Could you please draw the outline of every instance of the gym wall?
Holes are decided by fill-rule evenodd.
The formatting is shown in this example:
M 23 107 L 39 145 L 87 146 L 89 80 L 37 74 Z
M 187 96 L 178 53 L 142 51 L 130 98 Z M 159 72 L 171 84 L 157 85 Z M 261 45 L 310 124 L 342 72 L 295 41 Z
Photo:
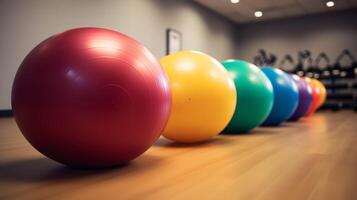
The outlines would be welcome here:
M 232 58 L 235 52 L 235 45 L 234 24 L 220 16 L 190 1 L 164 0 L 105 0 L 101 1 L 81 0 L 72 1 L 68 0 L 1 0 L 0 6 L 0 110 L 6 110 L 11 108 L 10 100 L 12 83 L 16 72 L 26 54 L 41 41 L 54 34 L 71 28 L 78 27 L 92 26 L 110 28 L 127 34 L 138 40 L 151 50 L 157 58 L 164 57 L 166 50 L 166 28 L 173 28 L 179 30 L 183 35 L 183 49 L 195 49 L 209 54 L 220 60 Z
M 320 52 L 324 51 L 330 58 L 333 63 L 337 56 L 341 53 L 343 49 L 350 49 L 351 53 L 356 57 L 357 53 L 357 10 L 350 10 L 348 11 L 336 12 L 303 17 L 299 17 L 287 19 L 282 19 L 258 23 L 242 25 L 238 26 L 236 36 L 239 40 L 237 46 L 236 56 L 252 62 L 255 55 L 257 55 L 259 49 L 265 49 L 269 53 L 273 53 L 278 57 L 277 64 L 287 54 L 291 54 L 296 62 L 297 52 L 301 50 L 310 50 L 313 58 L 316 58 Z

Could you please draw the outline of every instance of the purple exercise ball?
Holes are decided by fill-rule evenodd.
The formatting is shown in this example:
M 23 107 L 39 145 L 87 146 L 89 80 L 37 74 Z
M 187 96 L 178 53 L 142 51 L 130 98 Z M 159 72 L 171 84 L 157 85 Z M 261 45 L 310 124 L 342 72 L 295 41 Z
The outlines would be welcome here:
M 294 74 L 291 74 L 292 78 L 296 84 L 298 88 L 299 98 L 299 102 L 297 107 L 295 111 L 291 117 L 290 116 L 289 121 L 297 121 L 303 116 L 304 116 L 310 107 L 312 102 L 312 89 L 304 79 Z

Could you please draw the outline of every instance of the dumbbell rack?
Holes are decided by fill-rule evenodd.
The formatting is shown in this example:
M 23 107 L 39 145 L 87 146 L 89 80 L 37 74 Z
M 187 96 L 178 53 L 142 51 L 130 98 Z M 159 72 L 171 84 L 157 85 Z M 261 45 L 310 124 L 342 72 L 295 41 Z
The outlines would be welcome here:
M 313 59 L 310 51 L 306 50 L 298 52 L 297 62 L 295 63 L 291 55 L 287 55 L 280 61 L 279 68 L 283 69 L 287 72 L 318 79 L 323 83 L 327 90 L 327 99 L 321 109 L 327 109 L 338 110 L 344 108 L 357 110 L 357 62 L 352 55 L 349 50 L 345 49 L 340 54 L 333 65 L 331 65 L 329 57 L 323 52 L 318 55 L 316 59 Z M 347 67 L 340 64 L 343 58 L 347 58 L 352 62 Z M 291 68 L 285 68 L 289 64 L 296 67 Z M 320 61 L 324 61 L 326 64 L 323 68 Z
M 344 50 L 341 54 L 336 60 L 334 67 L 329 65 L 323 69 L 319 69 L 319 78 L 325 86 L 327 90 L 327 100 L 323 107 L 331 109 L 336 110 L 343 108 L 353 109 L 357 112 L 357 64 L 350 52 L 348 50 Z M 339 63 L 343 57 L 347 57 L 351 60 L 351 64 L 348 66 L 344 66 Z M 329 60 L 325 54 L 326 59 L 329 64 Z
M 306 50 L 298 52 L 297 61 L 296 63 L 291 55 L 287 54 L 279 63 L 277 67 L 289 73 L 293 73 L 302 76 L 319 79 L 324 85 L 327 91 L 327 99 L 323 106 L 319 109 L 327 109 L 338 110 L 344 108 L 357 110 L 357 62 L 349 50 L 345 49 L 341 53 L 336 59 L 335 63 L 331 66 L 330 58 L 322 51 L 314 60 L 310 51 Z M 264 50 L 260 50 L 258 55 L 254 58 L 255 64 L 262 66 L 267 65 L 274 65 L 276 59 L 274 55 L 270 55 L 273 59 L 270 60 L 268 55 Z M 351 63 L 348 65 L 342 65 L 340 61 L 344 58 L 348 58 Z M 321 61 L 326 63 L 325 66 L 321 66 Z M 293 67 L 287 68 L 288 64 Z M 268 62 L 272 60 L 274 62 Z
M 320 79 L 323 83 L 325 86 L 327 90 L 327 99 L 325 103 L 322 108 L 323 109 L 327 109 L 338 110 L 344 108 L 353 109 L 357 111 L 357 80 L 354 78 L 347 78 L 341 77 L 331 78 L 327 78 L 321 77 Z

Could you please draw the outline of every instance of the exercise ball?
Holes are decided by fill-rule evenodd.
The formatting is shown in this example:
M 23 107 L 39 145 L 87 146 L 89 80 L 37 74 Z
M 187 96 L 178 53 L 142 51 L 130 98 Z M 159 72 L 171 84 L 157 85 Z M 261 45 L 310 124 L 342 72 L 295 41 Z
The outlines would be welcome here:
M 318 87 L 320 92 L 319 96 L 319 100 L 318 103 L 317 108 L 320 108 L 324 103 L 326 99 L 327 93 L 326 89 L 322 82 L 316 79 L 312 80 L 315 81 L 317 86 Z
M 233 114 L 236 104 L 236 92 L 234 84 L 228 73 L 222 65 L 217 60 L 210 56 L 200 52 L 194 51 L 179 51 L 164 57 L 160 61 L 168 77 L 171 88 L 172 96 L 172 108 L 168 123 L 163 132 L 163 136 L 175 142 L 188 143 L 192 143 L 205 141 L 219 134 L 229 122 Z
M 312 90 L 312 102 L 305 116 L 309 116 L 315 112 L 318 107 L 320 99 L 320 88 L 318 86 L 317 82 L 313 79 L 308 77 L 304 77 L 304 78 L 311 88 Z
M 311 88 L 305 80 L 297 75 L 293 74 L 291 76 L 297 87 L 299 96 L 298 105 L 295 111 L 291 117 L 290 116 L 289 121 L 298 121 L 301 117 L 305 115 L 308 110 L 309 109 L 312 102 L 312 92 Z
M 121 33 L 106 29 L 98 28 L 77 28 L 57 34 L 43 41 L 28 54 L 17 71 L 12 90 L 12 105 L 16 122 L 26 139 L 39 151 L 51 159 L 70 166 L 79 167 L 108 167 L 128 162 L 146 151 L 159 137 L 168 120 L 171 104 L 171 97 L 168 80 L 158 61 L 145 47 L 135 40 Z
M 253 64 L 242 60 L 228 60 L 223 62 L 224 67 L 227 69 L 230 75 L 233 79 L 236 87 L 237 93 L 237 105 L 232 119 L 224 131 L 226 133 L 245 133 L 258 126 L 264 121 L 270 112 L 272 108 L 273 102 L 273 91 L 272 86 L 269 80 L 259 68 Z
M 276 126 L 290 118 L 296 109 L 298 105 L 299 97 L 298 89 L 296 85 L 290 75 L 286 73 L 279 69 L 271 67 L 262 67 L 261 69 L 269 79 L 272 83 L 274 94 L 274 102 L 273 107 L 269 115 L 262 125 L 267 126 Z

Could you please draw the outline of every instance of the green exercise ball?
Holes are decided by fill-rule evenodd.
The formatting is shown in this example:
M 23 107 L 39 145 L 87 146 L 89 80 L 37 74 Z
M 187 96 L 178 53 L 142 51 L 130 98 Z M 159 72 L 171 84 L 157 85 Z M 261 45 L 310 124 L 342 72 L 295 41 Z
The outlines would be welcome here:
M 256 127 L 262 124 L 268 116 L 272 108 L 273 104 L 274 97 L 273 88 L 271 83 L 267 76 L 255 65 L 245 61 L 239 60 L 227 60 L 222 63 L 229 73 L 234 81 L 236 87 L 237 93 L 237 105 L 233 117 L 228 125 L 223 132 L 228 133 L 243 133 L 247 132 Z

